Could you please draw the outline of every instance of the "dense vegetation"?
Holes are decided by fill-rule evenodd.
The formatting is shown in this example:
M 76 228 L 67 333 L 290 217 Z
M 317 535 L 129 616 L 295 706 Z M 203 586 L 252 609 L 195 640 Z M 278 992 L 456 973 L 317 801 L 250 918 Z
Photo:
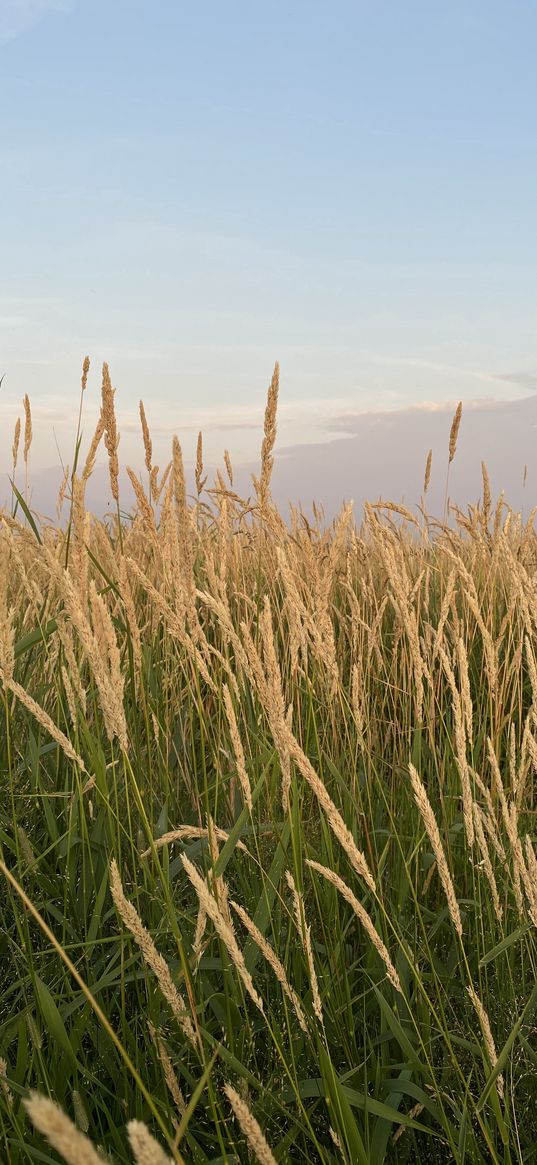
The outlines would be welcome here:
M 83 465 L 80 438 L 60 495 L 69 520 L 38 524 L 15 483 L 13 512 L 0 514 L 0 1086 L 0 1157 L 13 1165 L 60 1161 L 133 1163 L 295 1162 L 376 1165 L 385 1162 L 529 1162 L 537 1160 L 537 1048 L 535 1043 L 537 887 L 534 823 L 537 758 L 537 540 L 532 522 L 491 501 L 485 467 L 483 499 L 464 514 L 450 506 L 448 523 L 386 504 L 368 505 L 359 530 L 347 506 L 329 528 L 294 510 L 285 522 L 270 499 L 278 388 L 277 368 L 268 395 L 260 476 L 249 500 L 236 496 L 231 463 L 208 486 L 199 441 L 195 496 L 187 497 L 180 444 L 163 474 L 153 464 L 150 434 L 141 408 L 147 481 L 131 476 L 138 504 L 130 516 L 120 509 L 114 393 L 104 366 L 100 424 Z M 117 517 L 105 523 L 86 513 L 84 491 L 101 440 L 106 444 Z M 460 409 L 452 426 L 446 463 L 455 456 Z M 31 413 L 26 400 L 25 461 L 31 444 Z

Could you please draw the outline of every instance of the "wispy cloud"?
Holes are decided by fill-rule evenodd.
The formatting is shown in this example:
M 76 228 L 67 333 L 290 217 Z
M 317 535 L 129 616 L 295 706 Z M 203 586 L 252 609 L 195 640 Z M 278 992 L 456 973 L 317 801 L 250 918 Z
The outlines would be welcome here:
M 518 385 L 534 393 L 537 389 L 537 375 L 529 373 L 518 372 L 509 372 L 511 373 L 498 374 L 495 378 L 501 381 Z
M 0 45 L 11 41 L 29 30 L 44 17 L 51 13 L 68 13 L 73 7 L 75 0 L 2 0 L 0 7 Z
M 332 418 L 330 427 L 336 430 L 342 429 L 352 433 L 356 432 L 356 425 L 365 420 L 379 422 L 385 419 L 392 424 L 397 423 L 398 419 L 424 414 L 451 414 L 457 406 L 458 399 L 444 401 L 424 401 L 414 405 L 403 407 L 381 410 L 375 409 L 349 410 L 335 414 Z M 463 399 L 464 410 L 465 416 L 468 411 L 498 409 L 504 408 L 507 402 L 491 398 Z

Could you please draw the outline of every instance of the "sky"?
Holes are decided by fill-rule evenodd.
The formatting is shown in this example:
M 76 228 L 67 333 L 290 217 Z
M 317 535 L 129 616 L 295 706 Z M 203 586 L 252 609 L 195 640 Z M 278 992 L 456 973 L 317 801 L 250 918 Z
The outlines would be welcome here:
M 199 427 L 204 431 L 207 457 L 219 462 L 226 447 L 237 464 L 252 462 L 259 450 L 265 393 L 276 358 L 282 364 L 278 444 L 283 451 L 321 444 L 338 456 L 342 415 L 384 417 L 420 406 L 429 417 L 433 406 L 523 400 L 537 391 L 536 96 L 537 4 L 528 0 L 453 0 L 449 5 L 415 0 L 271 0 L 196 0 L 0 0 L 0 95 L 2 100 L 0 216 L 0 471 L 9 472 L 13 426 L 25 392 L 30 396 L 34 421 L 33 470 L 44 470 L 72 460 L 82 360 L 87 353 L 93 362 L 83 411 L 87 443 L 98 417 L 102 360 L 110 364 L 122 437 L 120 453 L 134 468 L 144 463 L 136 413 L 142 396 L 154 437 L 156 459 L 165 464 L 174 431 L 191 459 Z M 498 454 L 514 464 L 519 451 L 506 445 Z M 427 450 L 416 444 L 415 459 L 420 465 Z

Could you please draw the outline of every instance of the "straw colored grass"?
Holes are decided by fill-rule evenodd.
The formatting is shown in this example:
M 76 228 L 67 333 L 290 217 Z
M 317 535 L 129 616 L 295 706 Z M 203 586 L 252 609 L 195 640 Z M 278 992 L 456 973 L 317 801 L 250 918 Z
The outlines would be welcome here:
M 175 436 L 162 471 L 142 401 L 138 452 L 119 506 L 119 431 L 110 369 L 103 366 L 99 421 L 84 440 L 83 412 L 93 391 L 87 358 L 81 369 L 79 423 L 60 489 L 55 522 L 28 508 L 32 415 L 27 396 L 6 461 L 15 467 L 23 444 L 26 487 L 0 515 L 0 933 L 0 1160 L 16 1165 L 59 1159 L 79 1164 L 156 1165 L 214 1161 L 378 1165 L 427 1161 L 432 1165 L 513 1165 L 531 1160 L 537 1140 L 534 1028 L 537 1003 L 537 866 L 535 827 L 537 771 L 536 508 L 517 515 L 492 489 L 485 463 L 481 465 L 482 496 L 463 506 L 448 501 L 449 472 L 460 440 L 462 403 L 446 428 L 448 456 L 444 518 L 428 514 L 433 451 L 412 497 L 367 503 L 358 515 L 347 502 L 331 522 L 319 504 L 280 513 L 274 502 L 279 367 L 275 367 L 266 402 L 259 470 L 251 496 L 242 496 L 241 471 L 226 449 L 214 470 L 205 464 L 201 432 L 192 462 Z M 88 483 L 100 458 L 107 469 L 113 508 L 105 518 L 88 512 Z

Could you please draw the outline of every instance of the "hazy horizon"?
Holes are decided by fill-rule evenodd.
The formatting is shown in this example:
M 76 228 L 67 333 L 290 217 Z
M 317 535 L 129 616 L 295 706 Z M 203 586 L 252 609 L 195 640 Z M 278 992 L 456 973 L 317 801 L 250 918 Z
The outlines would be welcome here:
M 288 445 L 276 442 L 272 489 L 275 501 L 286 515 L 289 502 L 302 505 L 310 513 L 313 501 L 324 508 L 326 520 L 330 522 L 345 501 L 353 501 L 357 522 L 361 520 L 364 501 L 394 501 L 414 510 L 422 500 L 425 464 L 429 448 L 433 452 L 431 480 L 426 500 L 429 512 L 439 517 L 443 514 L 449 435 L 455 405 L 451 402 L 443 406 L 427 404 L 386 412 L 344 412 L 331 416 L 331 439 Z M 466 513 L 467 505 L 478 501 L 482 490 L 481 460 L 487 464 L 494 500 L 503 490 L 506 502 L 526 517 L 537 500 L 537 476 L 532 459 L 537 431 L 537 393 L 515 401 L 468 401 L 464 404 L 455 457 L 450 467 L 449 495 Z M 41 514 L 54 519 L 58 489 L 63 475 L 61 464 L 34 469 L 30 450 L 29 467 L 29 505 Z M 113 509 L 106 456 L 101 448 L 86 494 L 87 506 L 99 516 Z M 128 463 L 148 487 L 139 421 L 134 458 L 125 460 L 122 440 L 119 447 L 121 505 L 128 510 L 133 503 L 133 491 L 125 470 Z M 232 444 L 228 446 L 234 470 L 234 488 L 245 497 L 254 493 L 250 475 L 259 471 L 259 456 L 243 462 L 234 458 Z M 227 477 L 222 457 L 218 460 L 206 459 L 207 486 L 211 488 L 217 467 Z M 189 457 L 184 458 L 188 489 L 194 493 L 194 461 Z M 163 470 L 171 455 L 171 436 L 166 435 L 167 456 L 152 458 Z M 19 461 L 16 482 L 22 493 L 24 482 L 24 467 Z M 10 486 L 6 475 L 2 505 L 9 506 Z M 259 453 L 262 437 L 262 411 L 256 432 Z M 88 430 L 81 454 L 83 459 L 92 436 Z M 183 440 L 179 426 L 176 434 Z

